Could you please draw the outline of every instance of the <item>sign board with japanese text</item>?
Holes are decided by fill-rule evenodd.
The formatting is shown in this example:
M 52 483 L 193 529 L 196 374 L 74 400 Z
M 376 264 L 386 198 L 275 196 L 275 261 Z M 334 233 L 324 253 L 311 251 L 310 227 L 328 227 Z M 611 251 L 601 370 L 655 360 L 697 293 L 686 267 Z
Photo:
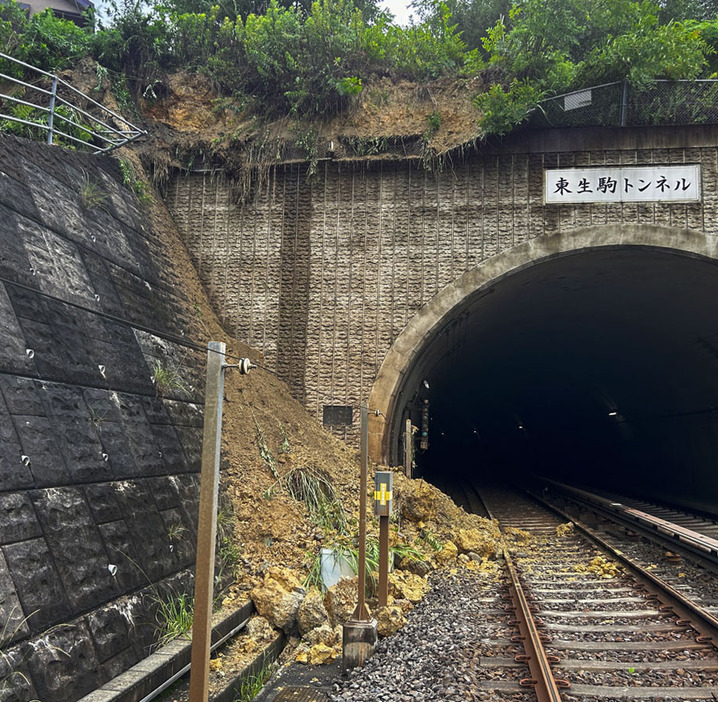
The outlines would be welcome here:
M 549 169 L 545 171 L 545 204 L 575 203 L 668 202 L 699 202 L 701 198 L 701 174 L 700 165 L 689 165 L 601 167 L 592 167 L 572 169 Z

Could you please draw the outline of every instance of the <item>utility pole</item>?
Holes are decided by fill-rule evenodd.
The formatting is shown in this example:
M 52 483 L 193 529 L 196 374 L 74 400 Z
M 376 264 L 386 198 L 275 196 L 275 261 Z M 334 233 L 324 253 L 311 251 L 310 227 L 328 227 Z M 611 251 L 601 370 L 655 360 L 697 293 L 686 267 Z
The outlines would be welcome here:
M 237 365 L 227 365 L 225 361 L 226 345 L 222 342 L 209 342 L 208 346 L 200 488 L 200 496 L 196 558 L 194 609 L 192 633 L 191 664 L 189 702 L 207 702 L 209 691 L 209 666 L 211 642 L 211 622 L 214 586 L 214 573 L 221 438 L 222 412 L 224 385 L 224 371 L 228 368 L 238 368 L 241 374 L 246 374 L 253 366 L 249 359 L 241 359 Z

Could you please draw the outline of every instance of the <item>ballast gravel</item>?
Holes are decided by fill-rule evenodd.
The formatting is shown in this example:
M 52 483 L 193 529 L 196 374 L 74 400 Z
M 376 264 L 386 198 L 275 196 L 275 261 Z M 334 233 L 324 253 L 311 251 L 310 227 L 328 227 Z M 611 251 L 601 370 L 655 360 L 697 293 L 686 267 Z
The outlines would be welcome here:
M 378 644 L 376 651 L 363 667 L 355 669 L 335 683 L 329 695 L 332 702 L 430 702 L 435 701 L 456 702 L 470 700 L 497 700 L 495 692 L 486 691 L 485 696 L 479 688 L 479 680 L 493 679 L 499 674 L 506 681 L 517 680 L 519 675 L 525 675 L 525 667 L 488 669 L 481 665 L 487 655 L 504 656 L 511 652 L 498 645 L 495 650 L 487 650 L 486 641 L 496 636 L 498 622 L 487 621 L 487 598 L 495 594 L 498 586 L 493 576 L 461 569 L 453 574 L 442 574 L 433 576 L 431 590 L 411 613 L 403 629 Z M 522 702 L 534 698 L 526 692 L 501 694 L 501 699 Z

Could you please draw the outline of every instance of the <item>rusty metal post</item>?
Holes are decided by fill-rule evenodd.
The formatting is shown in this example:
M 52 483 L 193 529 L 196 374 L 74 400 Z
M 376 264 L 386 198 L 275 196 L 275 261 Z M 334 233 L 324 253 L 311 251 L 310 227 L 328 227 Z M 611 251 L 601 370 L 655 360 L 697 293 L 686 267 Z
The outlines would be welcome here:
M 413 478 L 413 436 L 412 423 L 410 419 L 407 419 L 405 423 L 404 452 L 404 471 L 407 478 Z
M 393 473 L 389 471 L 376 471 L 375 478 L 374 511 L 379 518 L 379 568 L 378 603 L 380 607 L 386 607 L 388 602 L 389 541 L 389 522 L 393 501 Z
M 204 418 L 203 443 L 201 467 L 199 516 L 195 580 L 194 619 L 192 633 L 191 668 L 189 702 L 208 702 L 210 648 L 217 514 L 224 372 L 226 345 L 221 342 L 209 342 L 208 347 Z
M 389 516 L 381 516 L 379 519 L 380 523 L 379 540 L 379 572 L 378 595 L 378 603 L 379 607 L 386 607 L 388 603 L 388 583 L 389 561 Z
M 366 519 L 368 476 L 368 407 L 364 403 L 361 407 L 361 426 L 360 439 L 361 465 L 360 488 L 359 543 L 358 583 L 358 602 L 350 620 L 343 624 L 343 644 L 342 667 L 344 671 L 362 665 L 373 654 L 377 641 L 377 621 L 371 618 L 366 603 Z
M 628 104 L 628 84 L 627 80 L 623 80 L 622 93 L 620 116 L 620 126 L 625 127 L 627 122 Z
M 356 621 L 369 621 L 369 614 L 365 603 L 366 593 L 366 520 L 368 477 L 368 407 L 364 403 L 360 410 L 360 452 L 361 456 L 360 475 L 359 539 L 358 550 L 358 604 L 351 618 Z

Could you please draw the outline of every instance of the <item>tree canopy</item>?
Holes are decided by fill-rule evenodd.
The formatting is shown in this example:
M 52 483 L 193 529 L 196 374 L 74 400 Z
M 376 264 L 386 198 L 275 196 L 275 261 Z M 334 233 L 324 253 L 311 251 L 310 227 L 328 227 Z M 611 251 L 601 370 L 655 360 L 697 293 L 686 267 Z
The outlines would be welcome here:
M 114 6 L 108 23 L 94 30 L 81 29 L 46 12 L 29 18 L 13 0 L 0 5 L 0 50 L 48 70 L 71 65 L 79 56 L 90 55 L 119 82 L 126 82 L 134 96 L 155 96 L 166 72 L 181 69 L 205 72 L 237 110 L 250 106 L 269 117 L 288 114 L 307 116 L 339 112 L 373 78 L 384 76 L 421 82 L 444 76 L 456 78 L 480 76 L 485 87 L 475 100 L 483 133 L 504 133 L 525 119 L 539 100 L 551 95 L 603 82 L 624 80 L 641 87 L 660 77 L 669 79 L 707 77 L 715 74 L 718 25 L 715 15 L 718 0 L 665 0 L 660 4 L 645 0 L 413 0 L 421 20 L 405 29 L 394 24 L 390 15 L 379 11 L 375 0 L 184 0 L 151 0 L 149 4 L 129 0 Z
M 706 37 L 708 27 L 715 27 L 716 22 L 703 24 L 674 20 L 661 22 L 661 7 L 647 0 L 518 0 L 512 5 L 508 18 L 500 17 L 482 41 L 488 65 L 497 68 L 497 78 L 487 93 L 477 96 L 477 105 L 484 113 L 485 126 L 488 131 L 503 133 L 525 118 L 533 106 L 543 97 L 601 83 L 624 80 L 635 86 L 643 86 L 655 79 L 693 79 L 707 72 L 708 58 L 714 51 Z

